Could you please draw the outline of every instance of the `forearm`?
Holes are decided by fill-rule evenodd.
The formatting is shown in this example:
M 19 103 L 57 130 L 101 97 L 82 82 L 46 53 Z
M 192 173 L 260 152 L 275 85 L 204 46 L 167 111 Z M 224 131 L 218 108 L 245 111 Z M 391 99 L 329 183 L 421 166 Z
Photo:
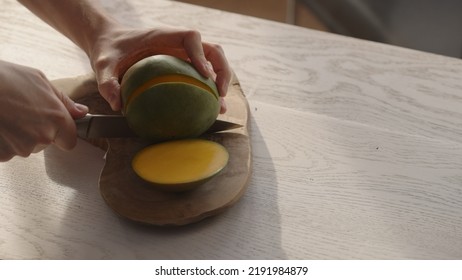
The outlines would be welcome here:
M 193 30 L 162 27 L 154 28 L 136 29 L 124 27 L 111 17 L 98 5 L 93 2 L 97 0 L 17 0 L 47 23 L 69 38 L 87 54 L 90 63 L 95 73 L 99 92 L 109 103 L 114 111 L 121 109 L 120 86 L 119 81 L 127 69 L 137 61 L 147 56 L 159 54 L 165 54 L 172 55 L 191 62 L 203 76 L 214 78 L 216 75 L 216 82 L 221 95 L 225 95 L 232 75 L 222 48 L 218 45 L 202 42 L 200 32 Z
M 117 22 L 107 15 L 99 5 L 93 0 L 39 0 L 17 0 L 22 4 L 48 24 L 67 37 L 71 40 L 85 52 L 90 56 L 94 44 L 98 37 L 105 33 L 105 30 Z

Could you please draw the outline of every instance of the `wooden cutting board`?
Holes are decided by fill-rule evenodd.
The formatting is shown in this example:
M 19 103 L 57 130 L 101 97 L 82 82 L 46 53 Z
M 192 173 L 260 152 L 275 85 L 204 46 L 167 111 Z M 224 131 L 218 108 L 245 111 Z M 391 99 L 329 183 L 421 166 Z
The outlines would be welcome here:
M 88 141 L 107 151 L 104 165 L 99 182 L 100 192 L 108 206 L 121 216 L 133 221 L 146 224 L 163 226 L 170 225 L 184 225 L 202 220 L 207 217 L 218 214 L 231 206 L 238 201 L 245 191 L 251 174 L 251 146 L 249 136 L 249 106 L 235 74 L 226 96 L 227 110 L 226 114 L 220 115 L 219 118 L 241 124 L 243 127 L 225 132 L 217 133 L 202 137 L 223 144 L 231 155 L 227 167 L 217 176 L 194 190 L 178 193 L 164 192 L 155 189 L 136 175 L 131 167 L 131 160 L 135 153 L 149 144 L 140 139 L 97 139 Z M 87 105 L 93 114 L 115 114 L 99 94 L 92 74 L 82 76 L 52 81 L 58 89 L 67 94 L 74 100 Z

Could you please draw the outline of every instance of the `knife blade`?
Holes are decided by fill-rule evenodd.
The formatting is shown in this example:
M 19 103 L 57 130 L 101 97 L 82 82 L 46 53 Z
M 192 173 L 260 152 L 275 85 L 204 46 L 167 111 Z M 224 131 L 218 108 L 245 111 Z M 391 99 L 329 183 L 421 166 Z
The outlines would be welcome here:
M 87 114 L 85 117 L 75 120 L 78 136 L 82 138 L 129 138 L 138 137 L 130 128 L 125 117 L 121 115 L 103 115 Z M 242 125 L 222 120 L 216 120 L 212 126 L 204 133 L 211 133 L 234 129 L 237 128 L 242 127 Z

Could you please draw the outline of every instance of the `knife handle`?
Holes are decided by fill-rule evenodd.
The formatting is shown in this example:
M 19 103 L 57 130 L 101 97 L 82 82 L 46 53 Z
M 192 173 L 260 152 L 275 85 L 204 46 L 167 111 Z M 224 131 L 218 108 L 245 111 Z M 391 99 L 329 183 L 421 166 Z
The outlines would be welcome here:
M 92 118 L 93 116 L 90 114 L 88 114 L 82 118 L 75 120 L 75 122 L 77 130 L 77 135 L 80 137 L 87 138 L 88 134 L 88 132 Z

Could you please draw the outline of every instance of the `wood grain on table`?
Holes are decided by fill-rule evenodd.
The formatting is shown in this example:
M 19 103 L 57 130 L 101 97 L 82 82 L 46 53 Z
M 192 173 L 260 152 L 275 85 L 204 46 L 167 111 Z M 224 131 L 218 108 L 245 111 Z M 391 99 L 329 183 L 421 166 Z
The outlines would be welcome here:
M 137 1 L 102 1 L 114 16 L 129 26 L 181 25 L 200 30 L 204 40 L 216 42 L 222 45 L 248 99 L 250 105 L 253 172 L 248 189 L 240 201 L 224 213 L 191 226 L 165 229 L 135 225 L 115 216 L 98 193 L 98 177 L 104 162 L 102 151 L 82 141 L 69 153 L 51 147 L 26 159 L 18 158 L 0 165 L 0 258 L 7 259 L 281 259 L 462 259 L 462 62 L 456 59 L 354 39 L 225 12 L 168 1 Z M 0 32 L 0 59 L 40 68 L 51 79 L 73 76 L 88 72 L 87 58 L 70 42 L 34 17 L 16 2 L 8 2 L 0 12 L 4 26 Z

